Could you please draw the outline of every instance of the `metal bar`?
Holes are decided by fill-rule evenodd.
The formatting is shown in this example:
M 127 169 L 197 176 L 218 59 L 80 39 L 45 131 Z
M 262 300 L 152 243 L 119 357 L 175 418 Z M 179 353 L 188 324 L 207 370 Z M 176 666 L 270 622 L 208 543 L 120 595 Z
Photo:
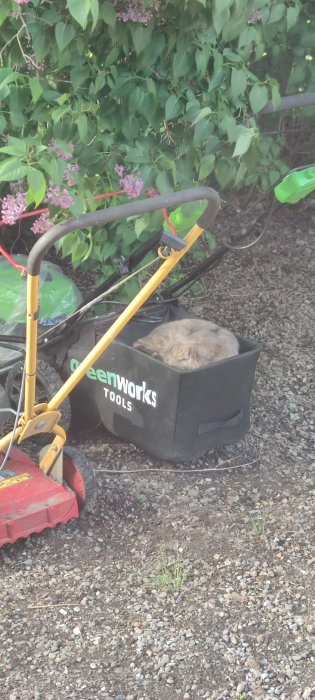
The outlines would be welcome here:
M 35 394 L 36 380 L 37 350 L 38 316 L 38 299 L 39 275 L 32 276 L 28 273 L 27 280 L 27 306 L 26 329 L 26 344 L 25 367 L 25 387 L 24 410 L 24 417 L 26 422 L 34 417 Z
M 264 108 L 260 110 L 259 114 L 273 113 L 288 110 L 286 109 L 299 108 L 315 105 L 315 92 L 308 93 L 301 93 L 282 97 L 278 106 L 275 108 L 271 100 L 268 101 Z

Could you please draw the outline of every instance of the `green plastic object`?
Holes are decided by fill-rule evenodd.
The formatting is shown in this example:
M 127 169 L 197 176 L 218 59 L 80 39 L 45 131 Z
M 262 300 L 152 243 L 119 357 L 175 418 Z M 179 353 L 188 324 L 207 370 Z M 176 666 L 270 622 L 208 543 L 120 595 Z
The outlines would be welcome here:
M 182 205 L 176 209 L 168 216 L 171 223 L 175 228 L 178 235 L 185 235 L 197 222 L 204 212 L 208 204 L 207 200 L 198 200 L 200 201 L 187 203 Z M 165 223 L 165 228 L 170 229 Z
M 291 172 L 284 178 L 282 182 L 275 187 L 274 192 L 278 202 L 294 204 L 304 198 L 315 189 L 315 165 L 302 170 Z
M 75 284 L 65 276 L 58 266 L 49 262 L 43 262 L 41 267 L 39 291 L 39 325 L 44 326 L 52 326 L 76 310 L 82 299 L 81 295 Z M 12 267 L 6 259 L 0 256 L 0 334 L 15 334 L 15 330 L 22 324 L 25 325 L 26 315 L 26 277 L 21 275 L 19 271 Z M 27 261 L 27 257 L 23 255 L 14 255 L 14 260 L 25 268 Z

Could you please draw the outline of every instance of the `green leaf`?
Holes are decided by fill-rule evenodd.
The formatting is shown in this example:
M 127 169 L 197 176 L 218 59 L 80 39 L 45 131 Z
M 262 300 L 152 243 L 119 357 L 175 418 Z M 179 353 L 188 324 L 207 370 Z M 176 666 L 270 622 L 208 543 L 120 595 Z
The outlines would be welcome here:
M 97 23 L 99 16 L 99 1 L 97 0 L 91 0 L 91 12 L 93 21 L 92 26 L 92 31 L 93 31 Z
M 10 91 L 9 99 L 10 113 L 10 118 L 13 125 L 17 127 L 23 127 L 27 120 L 23 113 L 23 111 L 29 103 L 29 93 L 28 89 L 23 86 L 12 85 Z
M 213 171 L 215 163 L 215 156 L 213 155 L 206 155 L 201 158 L 199 171 L 198 178 L 201 181 L 207 178 L 212 171 Z
M 73 246 L 71 250 L 71 262 L 74 269 L 76 269 L 81 263 L 86 254 L 89 247 L 88 243 L 84 239 L 81 234 L 77 232 L 73 242 Z M 75 213 L 74 216 L 78 216 Z
M 215 0 L 215 9 L 218 14 L 222 13 L 233 4 L 234 0 Z
M 75 94 L 80 85 L 81 85 L 89 78 L 90 74 L 90 70 L 88 66 L 84 66 L 80 65 L 82 66 L 77 66 L 73 68 L 70 72 L 70 77 L 72 85 Z
M 0 165 L 0 181 L 5 182 L 13 181 L 17 180 L 22 179 L 27 175 L 28 171 L 28 167 L 21 164 L 20 160 L 16 158 L 11 158 L 1 162 Z
M 171 95 L 167 100 L 165 104 L 165 120 L 168 121 L 174 118 L 179 114 L 181 110 L 181 106 L 179 102 L 179 97 L 176 95 Z
M 195 127 L 194 131 L 193 142 L 193 146 L 199 146 L 200 144 L 208 139 L 212 132 L 212 126 L 210 120 L 206 119 L 202 119 Z
M 229 21 L 224 25 L 222 32 L 222 40 L 224 45 L 227 46 L 232 45 L 231 43 L 238 39 L 239 35 L 244 31 L 244 27 L 246 20 L 246 13 L 244 10 L 245 8 L 239 11 L 235 10 Z M 240 62 L 233 58 L 232 61 L 235 62 Z M 243 0 L 239 1 L 243 4 Z
M 280 20 L 281 20 L 285 13 L 286 9 L 286 8 L 285 4 L 281 2 L 276 5 L 273 5 L 271 8 L 269 18 L 269 24 L 276 22 Z
M 86 114 L 82 114 L 76 119 L 75 123 L 77 124 L 79 133 L 80 139 L 84 142 L 86 138 L 88 130 L 88 120 Z
M 80 25 L 84 29 L 86 29 L 88 16 L 91 9 L 91 0 L 67 0 L 67 7 L 69 11 L 72 16 Z
M 243 184 L 244 178 L 247 172 L 247 165 L 242 161 L 241 161 L 237 171 L 234 183 L 236 187 L 237 187 Z
M 57 105 L 62 105 L 66 102 L 68 101 L 69 97 L 69 93 L 64 93 L 58 97 L 55 98 L 55 101 L 59 104 Z
M 60 106 L 52 111 L 51 114 L 53 122 L 56 123 L 60 121 L 60 119 L 62 119 L 64 115 L 71 111 L 71 107 L 68 103 L 68 105 L 64 105 Z
M 173 70 L 174 78 L 177 79 L 185 75 L 189 70 L 191 66 L 191 54 L 186 50 L 182 49 L 175 53 L 173 60 Z
M 168 173 L 161 171 L 157 176 L 156 181 L 156 185 L 161 194 L 165 194 L 171 191 L 173 191 L 173 185 L 169 177 Z
M 34 168 L 30 168 L 28 173 L 27 178 L 29 189 L 28 193 L 29 197 L 27 203 L 28 204 L 35 202 L 35 208 L 41 203 L 44 198 L 46 190 L 46 182 L 42 172 Z
M 195 54 L 195 59 L 197 70 L 198 76 L 203 77 L 207 71 L 209 60 L 211 53 L 211 47 L 207 46 L 200 49 L 202 50 L 197 50 Z
M 286 17 L 287 21 L 287 31 L 289 31 L 296 23 L 298 19 L 300 13 L 300 9 L 301 9 L 300 5 L 296 4 L 295 6 L 289 6 L 287 9 Z
M 272 104 L 275 110 L 276 109 L 279 107 L 281 101 L 281 97 L 278 84 L 273 84 L 272 87 Z
M 85 211 L 85 207 L 84 203 L 80 197 L 71 192 L 71 194 L 73 201 L 69 208 L 70 211 L 73 216 L 77 217 L 81 216 L 84 212 Z
M 149 161 L 149 153 L 139 152 L 138 148 L 132 148 L 128 150 L 126 157 L 126 161 L 131 163 L 138 164 L 147 164 Z
M 242 58 L 236 53 L 232 51 L 228 48 L 225 48 L 223 51 L 223 55 L 228 61 L 238 63 L 242 61 Z
M 236 100 L 239 96 L 243 94 L 246 88 L 247 84 L 247 77 L 244 71 L 240 69 L 232 68 L 231 75 L 231 91 L 233 100 Z
M 40 166 L 48 175 L 50 180 L 59 186 L 61 185 L 64 175 L 65 166 L 66 164 L 64 160 L 59 158 L 50 158 L 42 157 L 40 160 Z
M 256 38 L 257 40 L 257 33 L 255 27 L 246 27 L 240 35 L 238 44 L 240 49 L 241 48 L 250 45 Z
M 268 91 L 266 86 L 262 85 L 258 85 L 254 85 L 249 94 L 249 99 L 251 108 L 254 114 L 260 112 L 266 104 L 268 100 Z
M 131 116 L 130 118 L 125 121 L 122 127 L 122 132 L 129 142 L 132 142 L 139 134 L 141 125 L 139 120 L 135 116 Z
M 241 133 L 236 142 L 233 154 L 233 157 L 241 156 L 247 152 L 250 146 L 255 134 L 255 128 L 248 128 L 242 133 Z
M 0 114 L 0 133 L 3 133 L 6 127 L 6 120 L 4 116 Z
M 70 43 L 75 36 L 76 32 L 75 27 L 71 24 L 64 24 L 63 22 L 59 22 L 55 28 L 55 36 L 58 47 L 61 53 Z
M 106 242 L 102 250 L 102 261 L 108 260 L 112 255 L 116 253 L 117 249 L 117 245 L 115 243 L 111 242 Z
M 31 91 L 32 97 L 32 101 L 34 104 L 36 103 L 43 92 L 43 88 L 41 82 L 38 77 L 34 76 L 29 78 L 29 83 Z
M 134 226 L 136 235 L 138 238 L 145 229 L 146 231 L 147 225 L 147 218 L 144 216 L 140 217 L 138 217 L 135 222 L 135 226 Z
M 112 29 L 114 29 L 116 24 L 116 13 L 114 8 L 113 5 L 108 2 L 102 2 L 99 11 L 100 17 L 104 22 L 106 24 Z
M 9 14 L 9 13 L 12 9 L 12 3 L 8 0 L 3 0 L 1 1 L 0 12 L 0 26 L 3 24 Z
M 209 82 L 207 92 L 209 93 L 221 85 L 224 80 L 226 76 L 226 71 L 224 68 L 220 68 L 217 70 L 215 70 L 211 79 Z
M 95 84 L 91 83 L 89 89 L 89 94 L 94 95 L 95 95 L 101 90 L 102 90 L 105 84 L 105 76 L 103 73 L 99 73 L 96 77 L 94 83 Z
M 51 48 L 52 40 L 53 35 L 48 32 L 45 27 L 43 28 L 39 23 L 39 28 L 38 32 L 34 38 L 32 44 L 34 51 L 36 59 L 39 62 L 43 60 L 48 54 Z
M 192 126 L 196 125 L 196 124 L 207 116 L 209 116 L 212 112 L 211 108 L 209 107 L 203 107 L 198 113 L 193 122 L 192 121 Z
M 0 102 L 4 100 L 10 93 L 10 89 L 9 84 L 16 79 L 18 74 L 14 72 L 7 68 L 2 68 L 0 71 Z
M 8 142 L 7 146 L 0 148 L 0 152 L 5 153 L 9 155 L 20 157 L 24 157 L 27 153 L 27 144 L 25 140 L 10 136 L 8 138 Z
M 106 56 L 104 64 L 105 69 L 113 64 L 114 64 L 117 59 L 119 55 L 120 51 L 118 46 L 114 46 L 114 47 L 110 49 L 110 50 Z
M 215 171 L 216 176 L 220 186 L 224 187 L 228 184 L 233 181 L 235 174 L 235 167 L 234 162 L 225 158 L 222 158 L 216 166 Z
M 137 55 L 141 53 L 150 42 L 151 38 L 151 28 L 140 24 L 139 25 L 131 27 L 131 31 L 134 48 Z

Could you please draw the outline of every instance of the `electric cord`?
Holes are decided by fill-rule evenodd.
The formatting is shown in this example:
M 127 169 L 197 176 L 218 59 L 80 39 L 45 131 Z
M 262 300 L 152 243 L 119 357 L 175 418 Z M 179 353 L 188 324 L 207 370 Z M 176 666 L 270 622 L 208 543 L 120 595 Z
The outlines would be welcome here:
M 20 393 L 17 407 L 15 419 L 11 437 L 10 442 L 5 452 L 4 457 L 0 466 L 0 473 L 5 465 L 8 459 L 14 442 L 18 421 L 20 416 L 23 397 L 25 381 L 25 363 L 24 365 Z

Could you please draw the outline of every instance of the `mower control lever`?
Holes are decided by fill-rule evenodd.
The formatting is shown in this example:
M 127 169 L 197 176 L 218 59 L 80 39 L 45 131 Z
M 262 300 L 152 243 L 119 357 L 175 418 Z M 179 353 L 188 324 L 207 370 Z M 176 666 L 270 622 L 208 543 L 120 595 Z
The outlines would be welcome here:
M 168 232 L 164 231 L 163 232 L 160 241 L 164 244 L 170 249 L 177 250 L 175 251 L 180 251 L 184 249 L 186 247 L 186 243 L 180 238 Z

